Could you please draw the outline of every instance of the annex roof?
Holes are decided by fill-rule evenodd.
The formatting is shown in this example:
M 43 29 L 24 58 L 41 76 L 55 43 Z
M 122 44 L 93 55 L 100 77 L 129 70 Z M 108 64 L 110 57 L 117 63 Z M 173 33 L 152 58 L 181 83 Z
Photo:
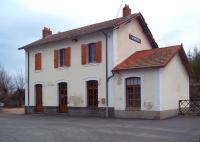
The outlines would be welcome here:
M 138 51 L 134 53 L 127 58 L 123 61 L 114 67 L 113 72 L 125 70 L 134 69 L 155 68 L 165 67 L 171 60 L 172 60 L 175 55 L 179 54 L 182 62 L 186 69 L 189 75 L 192 75 L 193 73 L 192 69 L 186 55 L 182 46 L 183 45 L 175 45 L 173 46 L 166 47 L 160 48 L 158 48 L 147 50 Z

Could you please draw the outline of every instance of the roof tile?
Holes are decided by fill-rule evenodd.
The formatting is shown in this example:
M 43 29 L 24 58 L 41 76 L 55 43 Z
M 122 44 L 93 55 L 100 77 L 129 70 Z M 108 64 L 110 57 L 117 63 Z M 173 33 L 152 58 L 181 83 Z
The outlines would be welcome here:
M 143 68 L 162 67 L 166 66 L 169 61 L 179 52 L 182 47 L 182 45 L 175 45 L 177 46 L 173 46 L 162 48 L 158 48 L 147 50 L 138 51 L 134 53 L 130 56 L 115 67 L 114 67 L 113 71 L 125 70 L 126 69 Z
M 129 16 L 118 18 L 102 22 L 90 25 L 75 29 L 63 32 L 55 33 L 57 34 L 50 35 L 44 38 L 31 43 L 20 48 L 18 49 L 23 49 L 42 45 L 66 39 L 71 39 L 76 38 L 83 35 L 99 31 L 111 28 L 115 28 L 133 19 L 138 18 L 139 22 L 140 20 L 141 25 L 144 29 L 149 40 L 153 47 L 157 48 L 158 46 L 153 37 L 149 29 L 148 28 L 146 23 L 141 13 L 136 13 Z

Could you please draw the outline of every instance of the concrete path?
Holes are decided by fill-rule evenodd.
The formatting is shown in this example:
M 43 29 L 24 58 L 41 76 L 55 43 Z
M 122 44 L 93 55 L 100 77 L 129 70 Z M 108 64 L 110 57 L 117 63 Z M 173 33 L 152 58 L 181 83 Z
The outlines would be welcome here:
M 200 117 L 178 117 L 170 119 L 164 120 L 148 120 L 126 119 L 109 119 L 91 118 L 87 118 L 69 117 L 60 115 L 56 116 L 38 115 L 8 114 L 4 113 L 0 113 L 0 142 L 62 142 L 66 141 L 67 142 L 199 142 L 200 132 Z
M 24 108 L 3 108 L 3 112 L 6 113 L 20 114 L 24 114 Z

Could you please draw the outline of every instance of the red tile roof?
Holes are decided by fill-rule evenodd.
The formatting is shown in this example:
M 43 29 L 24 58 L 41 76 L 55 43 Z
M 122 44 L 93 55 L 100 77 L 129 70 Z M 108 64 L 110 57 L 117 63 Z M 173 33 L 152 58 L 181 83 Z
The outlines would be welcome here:
M 147 50 L 138 51 L 134 53 L 126 59 L 116 66 L 114 67 L 113 71 L 118 71 L 132 69 L 150 68 L 161 67 L 165 67 L 178 52 L 184 65 L 189 74 L 193 74 L 193 72 L 183 48 L 182 45 L 174 45 L 176 46 L 171 46 L 162 48 L 158 48 Z
M 102 22 L 90 25 L 75 29 L 51 35 L 44 38 L 36 41 L 20 48 L 18 49 L 21 49 L 38 46 L 45 44 L 62 40 L 67 39 L 75 39 L 81 36 L 91 33 L 108 29 L 113 29 L 118 27 L 123 24 L 130 22 L 132 20 L 137 19 L 141 25 L 143 29 L 149 40 L 149 41 L 152 45 L 152 47 L 158 48 L 158 46 L 153 37 L 145 21 L 145 20 L 141 14 L 142 13 L 137 13 L 129 16 L 125 17 L 118 18 Z

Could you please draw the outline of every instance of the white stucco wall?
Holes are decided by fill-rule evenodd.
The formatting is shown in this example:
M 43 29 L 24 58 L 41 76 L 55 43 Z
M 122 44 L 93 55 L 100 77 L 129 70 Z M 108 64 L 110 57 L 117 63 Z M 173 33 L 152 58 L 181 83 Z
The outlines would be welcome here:
M 43 106 L 58 106 L 58 94 L 57 83 L 62 82 L 68 82 L 68 94 L 69 106 L 86 106 L 86 84 L 85 82 L 92 79 L 99 80 L 98 93 L 99 101 L 101 98 L 105 98 L 106 93 L 105 72 L 105 36 L 101 33 L 96 33 L 79 38 L 77 43 L 70 40 L 63 41 L 46 45 L 40 47 L 32 48 L 30 52 L 30 106 L 34 106 L 35 102 L 34 85 L 38 83 L 43 83 Z M 81 44 L 86 44 L 92 42 L 96 42 L 98 41 L 102 41 L 102 63 L 97 64 L 93 64 L 81 65 Z M 54 49 L 66 48 L 67 47 L 71 47 L 71 66 L 62 68 L 54 69 Z M 41 51 L 42 55 L 42 70 L 37 73 L 34 69 L 35 64 L 34 59 L 34 54 Z M 99 106 L 106 106 L 100 102 Z
M 28 53 L 29 52 L 25 51 L 25 106 L 28 106 Z
M 140 77 L 141 79 L 141 110 L 157 110 L 158 106 L 157 107 L 158 103 L 155 101 L 159 98 L 157 98 L 159 92 L 158 91 L 158 86 L 159 81 L 157 75 L 158 77 L 158 70 L 160 69 L 146 69 L 144 70 L 140 69 L 138 69 L 133 70 L 120 72 L 120 74 L 115 74 L 114 81 L 114 91 L 115 101 L 115 105 L 114 105 L 116 110 L 125 110 L 126 104 L 126 92 L 125 79 L 131 77 Z
M 168 64 L 165 68 L 161 68 L 160 71 L 160 82 L 161 106 L 161 110 L 176 109 L 178 109 L 178 101 L 184 99 L 189 99 L 189 77 L 182 63 L 179 55 L 177 54 Z
M 147 37 L 144 33 L 142 28 L 137 20 L 134 20 L 126 24 L 120 26 L 120 28 L 116 29 L 116 35 L 114 31 L 114 40 L 116 40 L 116 43 L 114 47 L 115 51 L 115 61 L 114 63 L 115 65 L 119 63 L 135 52 L 138 51 L 143 50 L 152 49 L 152 47 L 150 43 L 147 38 Z M 141 39 L 141 44 L 136 42 L 129 39 L 129 34 L 130 34 L 137 37 Z

